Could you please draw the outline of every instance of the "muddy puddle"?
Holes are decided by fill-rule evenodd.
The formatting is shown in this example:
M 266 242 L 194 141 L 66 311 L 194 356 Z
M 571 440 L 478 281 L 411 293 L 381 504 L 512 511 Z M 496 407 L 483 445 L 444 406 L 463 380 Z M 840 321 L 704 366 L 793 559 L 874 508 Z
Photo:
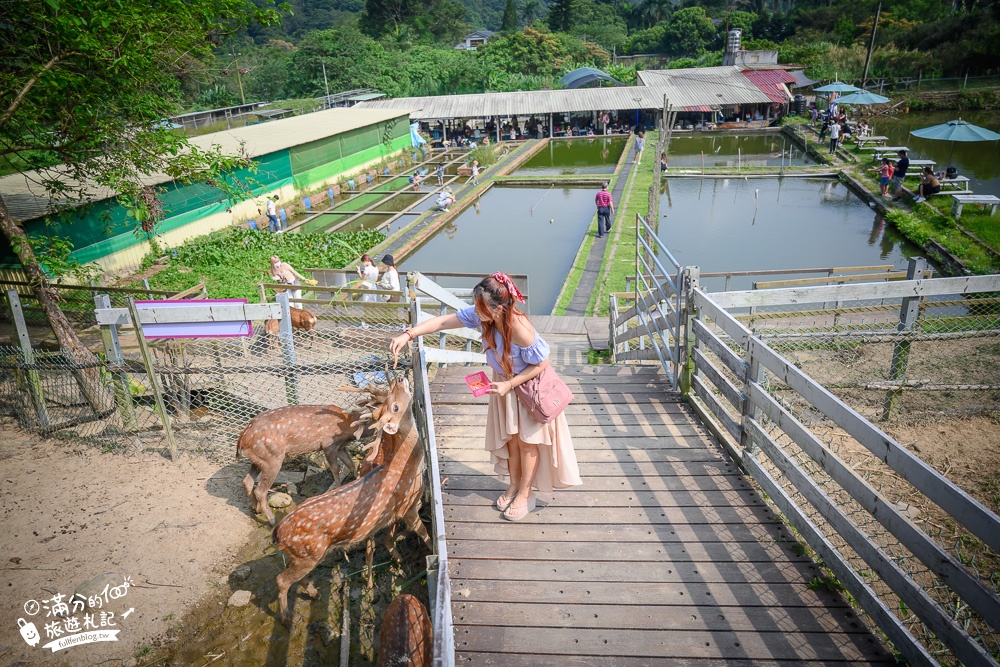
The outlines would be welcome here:
M 290 631 L 277 620 L 278 605 L 275 578 L 284 568 L 281 553 L 271 544 L 271 529 L 263 522 L 241 552 L 238 565 L 217 583 L 217 593 L 198 603 L 162 640 L 162 645 L 136 662 L 143 667 L 166 665 L 211 665 L 221 667 L 241 667 L 247 665 L 300 666 L 340 665 L 344 640 L 349 643 L 348 665 L 355 666 L 374 665 L 377 659 L 379 630 L 383 612 L 394 597 L 403 592 L 415 595 L 427 606 L 426 550 L 421 540 L 406 531 L 396 544 L 403 560 L 397 564 L 382 543 L 382 534 L 377 535 L 373 587 L 368 587 L 363 543 L 347 554 L 335 550 L 289 594 L 289 604 L 295 615 Z M 304 457 L 285 465 L 279 480 L 292 480 L 296 503 L 325 491 L 333 481 L 329 471 L 313 472 L 302 482 L 302 475 L 311 461 Z M 304 594 L 306 582 L 311 580 L 320 594 L 314 601 Z M 288 491 L 287 483 L 275 483 L 274 490 Z M 292 508 L 274 510 L 279 519 Z M 249 591 L 249 602 L 239 606 L 246 594 L 240 591 Z

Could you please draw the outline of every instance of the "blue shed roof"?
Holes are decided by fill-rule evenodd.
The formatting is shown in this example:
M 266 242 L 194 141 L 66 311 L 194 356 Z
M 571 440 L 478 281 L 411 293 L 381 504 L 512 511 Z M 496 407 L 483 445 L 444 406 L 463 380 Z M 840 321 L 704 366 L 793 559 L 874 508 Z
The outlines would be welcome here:
M 617 86 L 626 85 L 600 70 L 588 67 L 582 67 L 569 72 L 560 79 L 560 84 L 566 89 L 573 89 L 582 87 L 596 82 L 607 81 Z

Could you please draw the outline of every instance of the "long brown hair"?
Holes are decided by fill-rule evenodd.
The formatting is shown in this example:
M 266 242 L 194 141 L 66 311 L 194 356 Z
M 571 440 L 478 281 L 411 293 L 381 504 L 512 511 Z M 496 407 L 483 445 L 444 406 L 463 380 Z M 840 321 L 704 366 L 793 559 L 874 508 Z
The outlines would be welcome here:
M 497 356 L 500 366 L 508 376 L 514 376 L 511 348 L 514 323 L 518 317 L 527 317 L 524 313 L 517 308 L 517 304 L 507 287 L 491 276 L 486 278 L 476 285 L 473 291 L 474 300 L 493 315 L 493 321 L 481 320 L 483 350 L 496 349 L 495 332 L 500 331 L 503 348 Z M 500 311 L 496 312 L 497 307 L 501 307 Z

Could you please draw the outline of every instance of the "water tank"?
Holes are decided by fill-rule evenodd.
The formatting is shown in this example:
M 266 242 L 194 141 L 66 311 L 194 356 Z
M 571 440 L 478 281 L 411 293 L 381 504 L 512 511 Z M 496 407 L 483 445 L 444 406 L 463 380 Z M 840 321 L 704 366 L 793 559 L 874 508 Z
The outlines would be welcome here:
M 801 116 L 805 114 L 807 107 L 806 98 L 800 94 L 796 94 L 793 101 L 792 108 L 796 115 Z
M 741 29 L 733 29 L 728 32 L 728 36 L 726 48 L 726 52 L 732 53 L 739 52 L 741 48 Z

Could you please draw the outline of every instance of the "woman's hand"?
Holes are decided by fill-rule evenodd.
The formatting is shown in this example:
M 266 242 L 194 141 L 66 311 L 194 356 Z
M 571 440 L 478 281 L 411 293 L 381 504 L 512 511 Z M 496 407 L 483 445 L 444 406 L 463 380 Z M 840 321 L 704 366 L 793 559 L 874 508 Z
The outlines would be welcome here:
M 513 389 L 513 385 L 511 381 L 502 381 L 498 382 L 492 382 L 491 387 L 488 392 L 490 394 L 494 394 L 503 397 Z
M 396 363 L 398 363 L 398 357 L 399 353 L 407 344 L 410 340 L 410 338 L 405 332 L 391 339 L 389 347 L 390 352 L 393 356 Z M 395 362 L 393 367 L 395 368 Z

